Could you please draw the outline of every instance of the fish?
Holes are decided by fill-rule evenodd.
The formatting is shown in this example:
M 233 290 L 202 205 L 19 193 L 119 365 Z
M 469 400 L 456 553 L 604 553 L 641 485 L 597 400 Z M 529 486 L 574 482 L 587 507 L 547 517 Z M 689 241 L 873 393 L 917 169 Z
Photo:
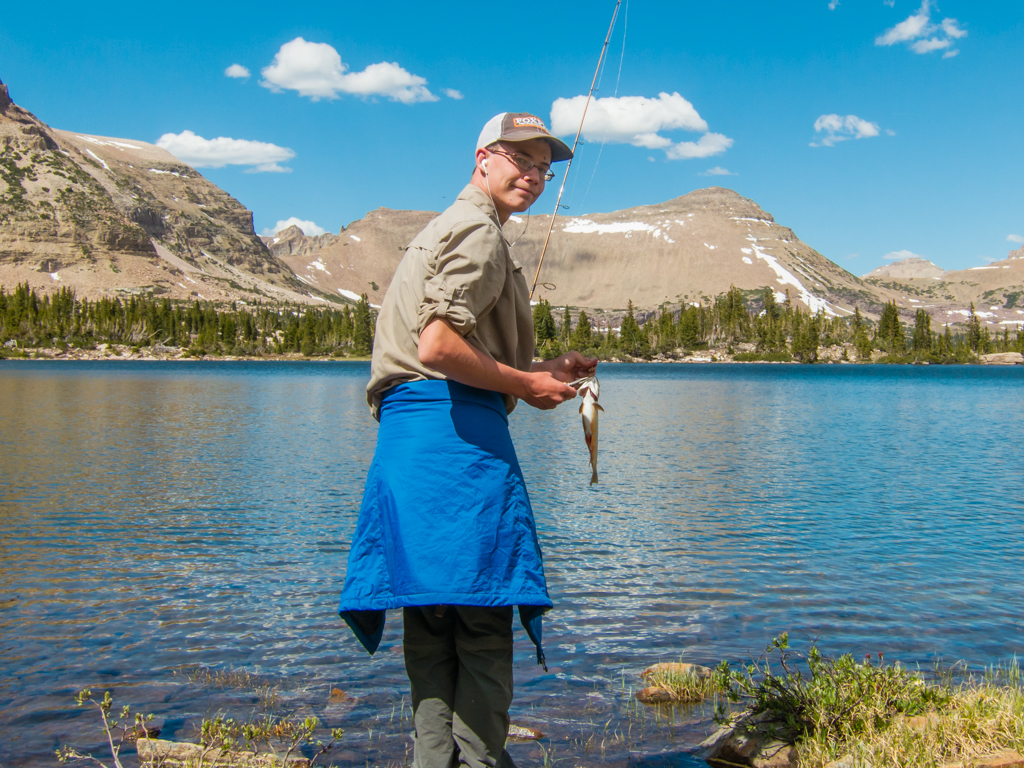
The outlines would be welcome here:
M 583 400 L 579 409 L 582 419 L 585 441 L 589 451 L 592 470 L 590 486 L 598 482 L 597 465 L 598 439 L 598 411 L 604 412 L 604 408 L 598 403 L 599 393 L 599 383 L 597 377 L 593 376 L 574 383 L 579 385 L 578 392 L 582 393 Z

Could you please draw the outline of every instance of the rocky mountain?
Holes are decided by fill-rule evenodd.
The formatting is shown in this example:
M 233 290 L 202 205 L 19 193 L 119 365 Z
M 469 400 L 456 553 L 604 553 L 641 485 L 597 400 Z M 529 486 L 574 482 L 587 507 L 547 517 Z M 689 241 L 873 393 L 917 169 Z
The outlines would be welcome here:
M 595 309 L 620 310 L 631 300 L 642 309 L 684 302 L 709 301 L 734 286 L 752 295 L 770 286 L 781 301 L 788 293 L 792 301 L 812 311 L 822 310 L 828 315 L 850 316 L 856 305 L 869 312 L 882 303 L 879 293 L 802 242 L 790 228 L 780 225 L 754 202 L 728 189 L 713 186 L 656 205 L 642 206 L 609 213 L 557 219 L 545 259 L 535 298 L 544 297 L 556 305 L 567 304 Z M 543 215 L 508 223 L 509 237 L 517 243 L 514 249 L 531 283 L 551 217 Z
M 260 239 L 271 253 L 277 257 L 296 256 L 306 256 L 334 244 L 340 236 L 329 233 L 317 236 L 306 236 L 302 230 L 296 224 L 279 231 L 276 235 L 270 237 L 260 236 Z
M 963 322 L 972 300 L 984 323 L 994 327 L 1024 321 L 1024 291 L 1017 268 L 1024 270 L 1024 249 L 1013 253 L 1008 261 L 960 272 L 946 272 L 926 260 L 904 260 L 876 270 L 863 278 L 855 277 L 814 250 L 752 201 L 722 187 L 699 190 L 662 204 L 556 220 L 535 298 L 547 298 L 553 305 L 583 308 L 600 323 L 616 324 L 631 299 L 641 315 L 655 311 L 660 305 L 711 300 L 735 285 L 753 298 L 770 285 L 780 300 L 788 293 L 795 304 L 831 315 L 848 316 L 857 307 L 867 316 L 876 318 L 884 302 L 895 301 L 907 322 L 918 308 L 925 308 L 938 324 Z M 435 213 L 378 209 L 345 228 L 322 247 L 299 231 L 283 230 L 269 247 L 310 286 L 352 298 L 365 292 L 372 303 L 379 305 L 405 247 Z M 514 254 L 531 283 L 550 220 L 550 215 L 514 216 L 504 227 Z
M 771 286 L 781 301 L 788 290 L 791 300 L 805 307 L 840 316 L 852 314 L 854 304 L 871 314 L 889 297 L 820 255 L 753 202 L 730 190 L 711 187 L 661 204 L 575 218 L 557 218 L 535 298 L 547 298 L 553 305 L 585 308 L 589 313 L 620 315 L 630 300 L 640 310 L 652 310 L 665 303 L 678 305 L 682 301 L 709 301 L 734 285 L 753 294 Z M 435 213 L 378 209 L 343 230 L 338 240 L 320 250 L 310 248 L 312 237 L 300 244 L 294 232 L 287 237 L 288 252 L 273 250 L 301 277 L 312 285 L 348 296 L 366 292 L 373 303 L 379 304 L 407 244 Z M 531 284 L 551 215 L 514 216 L 504 227 L 514 254 Z M 274 250 L 286 243 L 267 243 Z
M 314 302 L 355 300 L 364 293 L 379 306 L 407 245 L 436 213 L 379 208 L 336 233 L 308 237 L 292 226 L 267 239 L 254 233 L 251 211 L 161 148 L 144 142 L 53 130 L 10 100 L 7 87 L 0 83 L 0 286 L 25 282 L 48 291 L 65 284 L 84 297 L 145 292 L 177 299 Z M 876 317 L 884 303 L 894 299 L 908 320 L 923 307 L 939 322 L 961 321 L 972 301 L 987 324 L 996 325 L 1024 322 L 1024 248 L 995 264 L 949 273 L 924 260 L 899 261 L 859 278 L 822 256 L 754 202 L 728 189 L 713 186 L 661 203 L 613 212 L 556 218 L 535 298 L 586 310 L 601 324 L 615 324 L 631 300 L 641 315 L 686 302 L 707 302 L 735 286 L 757 301 L 766 287 L 808 309 L 842 317 L 859 310 Z M 544 213 L 512 217 L 505 232 L 528 281 L 532 282 L 551 216 Z
M 328 234 L 316 238 L 289 231 L 298 227 L 283 230 L 274 238 L 265 239 L 269 248 L 291 268 L 299 279 L 312 288 L 354 300 L 365 293 L 372 304 L 379 305 L 409 242 L 437 214 L 432 212 L 406 211 L 379 208 L 341 230 L 339 235 Z M 315 243 L 329 237 L 324 248 L 315 248 Z
M 64 284 L 87 298 L 144 292 L 176 299 L 321 301 L 254 234 L 251 211 L 161 148 L 141 141 L 87 135 L 53 129 L 11 101 L 7 86 L 0 84 L 0 227 L 0 284 L 8 287 L 24 282 L 48 290 Z
M 877 278 L 905 279 L 922 278 L 926 279 L 939 278 L 946 272 L 929 260 L 913 257 L 895 261 L 891 263 L 875 269 L 862 277 L 866 279 Z
M 879 274 L 884 267 L 865 275 L 865 281 L 894 295 L 900 307 L 926 310 L 935 322 L 955 324 L 963 322 L 968 315 L 970 305 L 974 303 L 976 314 L 995 331 L 1004 326 L 1014 327 L 1024 323 L 1024 248 L 1012 252 L 1003 260 L 964 270 L 940 271 L 928 277 L 915 268 L 900 269 L 897 262 L 888 266 L 898 268 L 887 274 Z

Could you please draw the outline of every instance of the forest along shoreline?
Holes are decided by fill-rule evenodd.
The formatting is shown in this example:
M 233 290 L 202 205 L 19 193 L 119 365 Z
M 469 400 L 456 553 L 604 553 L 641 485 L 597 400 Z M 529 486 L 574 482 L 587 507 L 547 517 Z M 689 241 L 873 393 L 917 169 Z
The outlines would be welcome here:
M 658 312 L 638 313 L 630 302 L 624 313 L 595 327 L 585 311 L 564 307 L 558 319 L 545 299 L 533 305 L 536 359 L 551 359 L 572 348 L 606 362 L 705 363 L 767 363 L 1024 364 L 1024 334 L 1019 324 L 992 330 L 982 324 L 972 305 L 965 322 L 933 332 L 930 317 L 922 308 L 916 311 L 913 326 L 905 325 L 894 302 L 884 305 L 877 323 L 861 314 L 858 307 L 850 317 L 827 316 L 823 311 L 811 314 L 788 299 L 780 302 L 770 288 L 760 293 L 732 290 L 708 303 L 661 307 Z M 323 306 L 292 304 L 177 302 L 151 296 L 80 299 L 67 287 L 42 296 L 26 283 L 9 293 L 0 285 L 0 359 L 121 360 L 172 360 L 195 359 L 240 360 L 366 360 L 372 351 L 376 314 L 365 294 L 354 304 Z
M 171 347 L 160 345 L 149 347 L 137 347 L 120 344 L 101 343 L 92 349 L 73 347 L 51 347 L 24 349 L 12 346 L 4 349 L 0 359 L 32 361 L 192 361 L 203 360 L 208 361 L 369 362 L 370 356 L 342 355 L 319 355 L 307 356 L 300 353 L 266 353 L 259 355 L 223 355 L 204 353 L 196 354 L 186 347 Z M 601 362 L 614 363 L 675 364 L 801 364 L 798 360 L 767 359 L 752 349 L 743 349 L 755 345 L 738 345 L 739 349 L 732 353 L 726 348 L 679 354 L 659 354 L 650 358 L 622 357 L 601 358 Z M 929 361 L 903 361 L 883 360 L 886 354 L 877 350 L 872 360 L 857 360 L 850 345 L 819 347 L 817 364 L 861 364 L 876 363 L 929 365 Z M 1024 354 L 1017 352 L 1002 352 L 980 355 L 974 360 L 967 360 L 961 364 L 1003 365 L 1024 365 Z M 542 362 L 545 358 L 535 357 L 534 362 Z

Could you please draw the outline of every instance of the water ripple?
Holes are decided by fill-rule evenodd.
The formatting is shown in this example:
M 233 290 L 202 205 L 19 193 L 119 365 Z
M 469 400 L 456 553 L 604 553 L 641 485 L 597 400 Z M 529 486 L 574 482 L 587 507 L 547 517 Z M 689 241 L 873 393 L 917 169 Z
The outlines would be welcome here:
M 985 665 L 1021 653 L 1024 596 L 1015 583 L 1024 537 L 1022 482 L 1014 444 L 1024 425 L 1024 371 L 1000 367 L 607 366 L 602 370 L 601 482 L 592 488 L 578 415 L 569 407 L 546 413 L 520 406 L 510 421 L 534 505 L 555 609 L 545 623 L 550 673 L 533 666 L 530 643 L 517 633 L 515 718 L 567 739 L 622 726 L 634 674 L 656 659 L 744 660 L 780 630 L 834 653 L 880 651 L 911 664 L 961 658 Z M 74 691 L 86 685 L 114 688 L 120 698 L 165 717 L 165 734 L 182 738 L 211 707 L 240 707 L 239 699 L 188 684 L 176 671 L 196 665 L 264 674 L 292 701 L 349 730 L 342 760 L 403 760 L 409 727 L 386 717 L 406 694 L 399 617 L 393 613 L 380 651 L 369 659 L 333 614 L 377 430 L 364 405 L 365 363 L 28 363 L 0 362 L 0 704 L 0 763 L 6 766 L 49 766 L 57 742 L 98 748 L 94 723 L 70 702 Z M 648 765 L 692 764 L 674 743 L 677 727 L 691 744 L 707 721 L 681 713 L 678 720 L 634 723 L 645 735 L 608 751 L 606 764 L 624 764 L 632 753 L 665 754 Z M 337 685 L 358 699 L 344 712 L 327 705 L 327 692 Z M 536 746 L 516 745 L 529 760 Z

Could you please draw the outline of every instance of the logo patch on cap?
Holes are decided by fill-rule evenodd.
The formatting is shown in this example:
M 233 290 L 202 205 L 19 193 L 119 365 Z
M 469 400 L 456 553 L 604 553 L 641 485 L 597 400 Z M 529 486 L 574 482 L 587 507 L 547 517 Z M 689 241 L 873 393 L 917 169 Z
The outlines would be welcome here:
M 531 126 L 535 127 L 547 133 L 548 132 L 542 120 L 536 117 L 528 116 L 530 117 L 517 117 L 513 118 L 513 124 L 516 128 L 520 127 Z

